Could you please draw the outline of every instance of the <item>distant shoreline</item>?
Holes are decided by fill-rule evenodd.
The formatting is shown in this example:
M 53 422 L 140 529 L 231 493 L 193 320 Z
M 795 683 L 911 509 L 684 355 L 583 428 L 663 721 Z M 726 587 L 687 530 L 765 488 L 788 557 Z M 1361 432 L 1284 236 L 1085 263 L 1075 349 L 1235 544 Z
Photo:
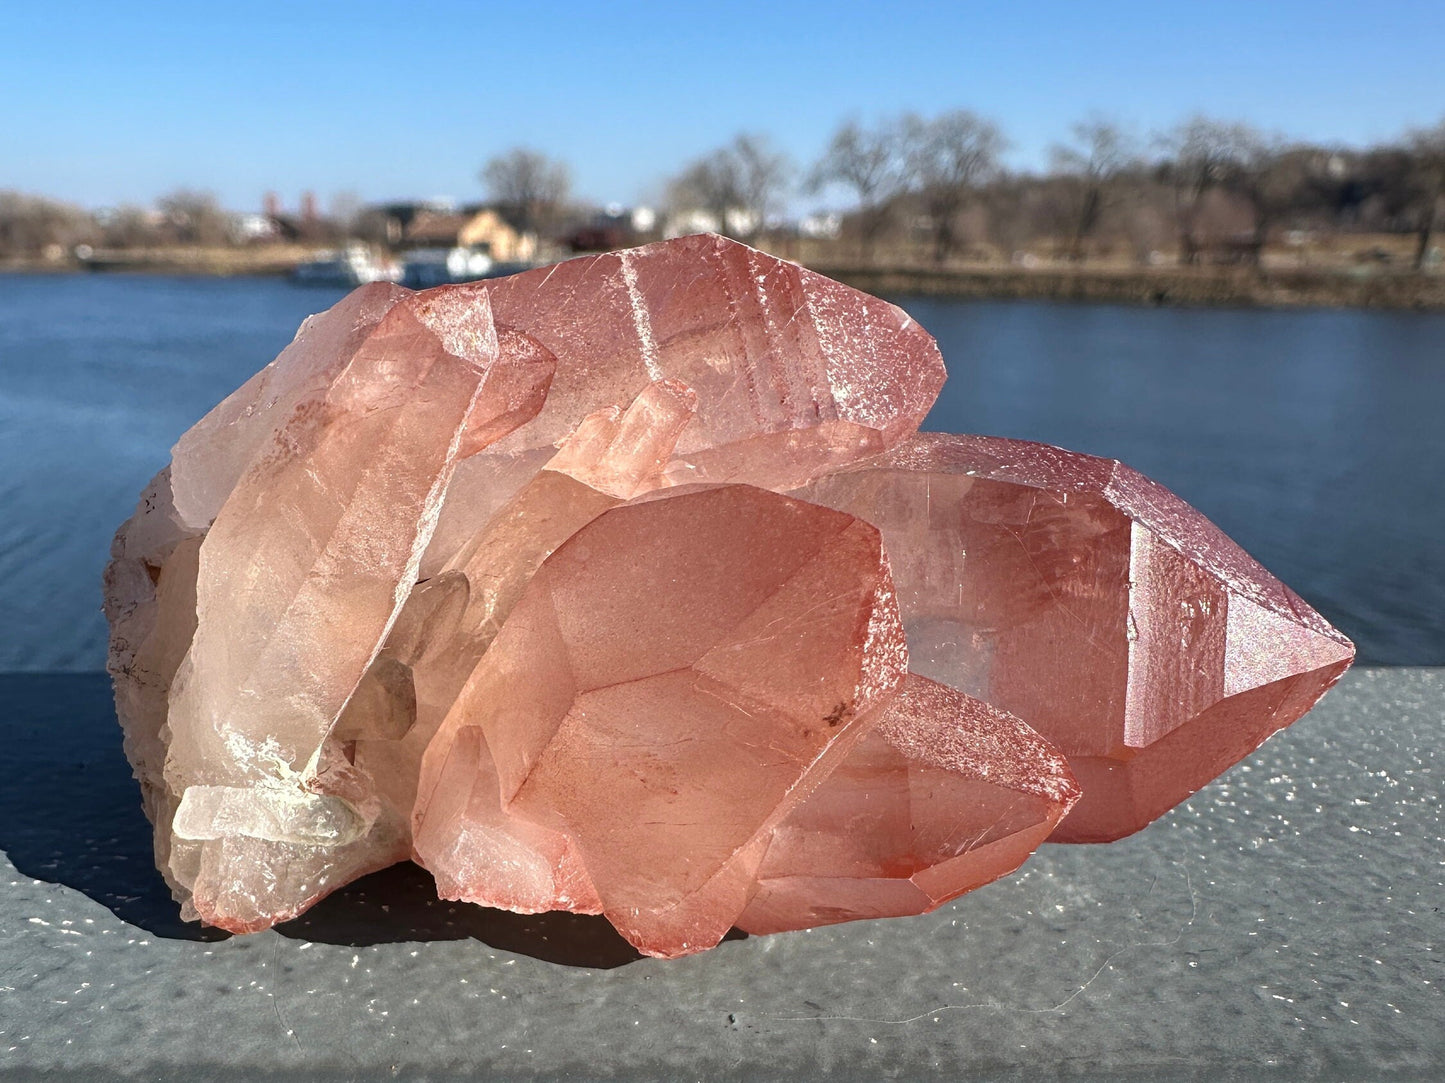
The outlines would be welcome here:
M 816 264 L 816 270 L 856 288 L 875 294 L 911 294 L 975 300 L 1040 300 L 1158 306 L 1227 307 L 1325 307 L 1429 311 L 1445 311 L 1445 275 L 1373 270 L 1359 274 L 1341 271 L 1222 268 L 1020 268 L 1016 267 L 916 268 L 890 269 Z
M 214 277 L 289 275 L 297 265 L 314 257 L 316 251 L 310 246 L 288 245 L 271 245 L 257 248 L 205 247 L 185 247 L 97 251 L 93 257 L 83 262 L 68 259 L 59 261 L 33 260 L 0 260 L 0 271 L 27 273 L 130 273 Z
M 975 300 L 1044 300 L 1158 306 L 1235 307 L 1327 307 L 1426 311 L 1445 311 L 1445 273 L 1415 273 L 1379 268 L 1349 270 L 1219 267 L 1028 267 L 981 264 L 950 267 L 878 267 L 811 260 L 811 268 L 869 293 L 923 295 Z M 100 253 L 86 265 L 37 261 L 0 261 L 0 272 L 39 273 L 136 273 L 211 276 L 285 275 L 313 252 L 299 247 L 271 246 L 259 249 L 161 249 Z

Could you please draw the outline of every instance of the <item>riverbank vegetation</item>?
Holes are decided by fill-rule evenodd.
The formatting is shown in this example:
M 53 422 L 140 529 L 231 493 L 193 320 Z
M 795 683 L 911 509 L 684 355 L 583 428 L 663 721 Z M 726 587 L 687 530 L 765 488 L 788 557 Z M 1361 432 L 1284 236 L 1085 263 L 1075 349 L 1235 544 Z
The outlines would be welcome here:
M 309 195 L 289 214 L 269 195 L 260 213 L 229 212 L 207 193 L 178 189 L 148 207 L 83 208 L 40 196 L 0 190 L 0 266 L 65 269 L 81 266 L 224 273 L 282 272 L 318 249 L 354 242 L 394 252 L 417 244 L 413 226 L 492 207 L 546 260 L 710 228 L 866 284 L 970 295 L 1070 296 L 1206 303 L 1310 298 L 1309 302 L 1439 306 L 1444 271 L 1438 232 L 1445 223 L 1445 122 L 1369 147 L 1322 145 L 1273 135 L 1241 122 L 1194 116 L 1161 133 L 1137 133 L 1101 115 L 1082 119 L 1051 151 L 1047 169 L 1007 169 L 1008 134 L 987 117 L 956 109 L 927 117 L 912 114 L 839 124 L 816 161 L 800 164 L 774 148 L 765 135 L 745 134 L 676 170 L 659 208 L 595 208 L 572 198 L 566 161 L 524 147 L 488 161 L 479 176 L 492 198 L 487 205 L 436 207 L 426 203 L 366 206 L 353 196 L 338 196 L 324 213 Z

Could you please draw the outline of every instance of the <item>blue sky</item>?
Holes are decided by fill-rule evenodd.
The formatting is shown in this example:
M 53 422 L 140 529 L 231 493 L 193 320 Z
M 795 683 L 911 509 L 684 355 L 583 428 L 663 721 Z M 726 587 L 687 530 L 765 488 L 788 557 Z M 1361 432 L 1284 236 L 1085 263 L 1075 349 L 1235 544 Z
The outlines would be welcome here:
M 580 194 L 600 202 L 647 200 L 679 165 L 744 130 L 762 131 L 801 162 L 814 157 L 842 117 L 969 107 L 996 119 L 1012 139 L 1011 163 L 1035 167 L 1074 121 L 1093 109 L 1113 114 L 1146 132 L 1198 111 L 1245 119 L 1271 130 L 1317 140 L 1368 143 L 1445 116 L 1445 1 L 1381 0 L 1375 3 L 1216 2 L 943 4 L 771 3 L 746 4 L 507 2 L 195 3 L 40 3 L 0 2 L 0 185 L 93 205 L 148 201 L 180 185 L 210 189 L 237 210 L 258 207 L 263 191 L 275 188 L 290 205 L 308 188 L 324 201 L 345 190 L 367 199 L 439 195 L 479 198 L 478 168 L 491 154 L 522 142 L 570 160 Z

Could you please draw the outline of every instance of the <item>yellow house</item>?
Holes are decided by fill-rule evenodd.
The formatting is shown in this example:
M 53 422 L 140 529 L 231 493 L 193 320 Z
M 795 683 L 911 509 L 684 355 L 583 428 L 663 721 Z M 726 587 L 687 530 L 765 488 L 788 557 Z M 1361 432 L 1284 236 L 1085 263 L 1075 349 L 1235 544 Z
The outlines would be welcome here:
M 415 216 L 407 225 L 403 239 L 405 244 L 416 247 L 469 247 L 485 251 L 497 262 L 527 262 L 534 258 L 537 250 L 536 233 L 520 231 L 495 209 L 481 208 L 453 214 L 423 211 Z

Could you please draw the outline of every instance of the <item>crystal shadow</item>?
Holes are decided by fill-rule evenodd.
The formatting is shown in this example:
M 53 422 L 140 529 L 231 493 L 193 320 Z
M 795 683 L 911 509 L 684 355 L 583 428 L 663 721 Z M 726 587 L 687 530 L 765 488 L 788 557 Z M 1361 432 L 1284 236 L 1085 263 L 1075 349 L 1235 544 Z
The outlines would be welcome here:
M 75 889 L 108 909 L 124 921 L 166 939 L 219 940 L 227 934 L 183 921 L 163 879 L 155 870 L 151 829 L 141 810 L 137 789 L 122 751 L 108 680 L 104 674 L 0 674 L 0 691 L 5 739 L 0 745 L 0 767 L 8 781 L 0 790 L 0 845 L 20 874 Z
M 498 949 L 569 967 L 613 969 L 645 958 L 614 929 L 604 916 L 553 911 L 530 915 L 439 899 L 430 873 L 407 861 L 362 878 L 331 895 L 299 917 L 276 926 L 274 931 L 293 939 L 357 947 L 386 943 L 475 939 Z M 734 928 L 723 939 L 746 939 L 747 935 Z
M 5 739 L 0 745 L 0 769 L 10 781 L 0 789 L 0 847 L 20 874 L 76 890 L 105 907 L 122 920 L 162 939 L 221 941 L 231 934 L 179 919 L 179 908 L 154 866 L 151 829 L 140 808 L 134 780 L 123 755 L 108 680 L 103 673 L 0 673 Z M 502 950 L 568 966 L 610 969 L 642 958 L 603 918 L 563 913 L 523 915 L 438 900 L 429 874 L 407 862 L 359 880 L 276 931 L 294 939 L 353 946 L 393 942 L 476 939 Z

